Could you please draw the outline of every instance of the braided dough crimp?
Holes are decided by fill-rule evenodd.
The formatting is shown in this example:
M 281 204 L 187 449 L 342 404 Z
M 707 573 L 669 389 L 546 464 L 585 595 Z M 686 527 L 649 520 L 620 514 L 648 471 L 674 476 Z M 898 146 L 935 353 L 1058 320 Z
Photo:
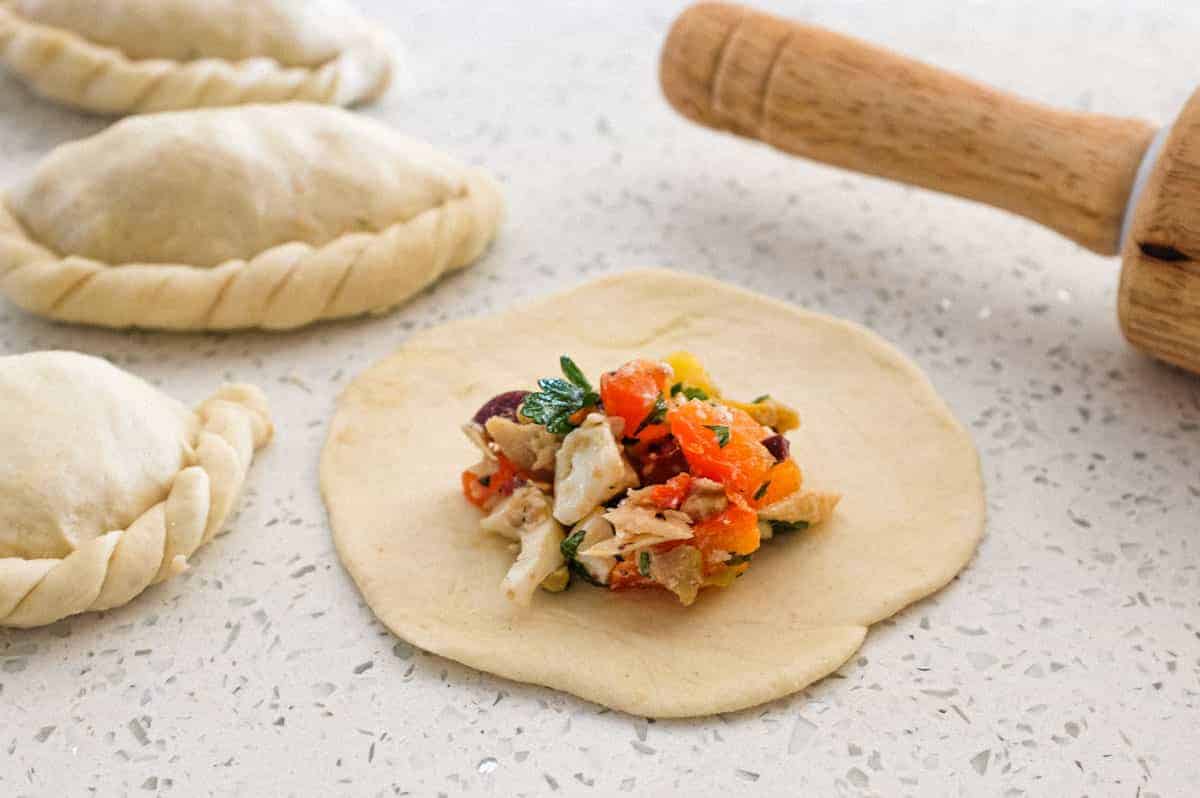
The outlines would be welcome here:
M 96 136 L 56 148 L 0 205 L 0 291 L 25 310 L 56 319 L 114 327 L 177 329 L 294 328 L 317 320 L 388 311 L 446 273 L 469 265 L 483 253 L 501 224 L 502 202 L 496 182 L 482 170 L 467 168 L 423 143 L 403 137 L 379 123 L 336 108 L 300 103 L 179 112 L 127 118 Z
M 70 352 L 41 352 L 0 358 L 0 436 L 6 442 L 0 452 L 0 626 L 29 628 L 49 624 L 71 615 L 123 606 L 150 586 L 185 571 L 189 557 L 221 529 L 240 492 L 255 452 L 270 440 L 274 432 L 263 392 L 250 385 L 226 385 L 193 412 L 144 382 L 102 360 Z
M 297 100 L 346 105 L 373 100 L 386 90 L 392 75 L 392 47 L 387 36 L 375 30 L 350 6 L 339 0 L 0 0 L 0 59 L 42 96 L 80 109 L 105 114 L 140 113 L 198 107 Z

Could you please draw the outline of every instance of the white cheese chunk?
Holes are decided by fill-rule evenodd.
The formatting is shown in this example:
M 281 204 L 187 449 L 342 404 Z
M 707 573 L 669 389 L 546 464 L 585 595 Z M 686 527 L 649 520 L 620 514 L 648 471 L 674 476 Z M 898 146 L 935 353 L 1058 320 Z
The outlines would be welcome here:
M 514 541 L 519 541 L 522 531 L 539 523 L 550 515 L 549 499 L 543 492 L 534 486 L 526 485 L 516 490 L 499 504 L 488 516 L 484 517 L 480 523 L 482 529 Z
M 481 521 L 481 529 L 520 543 L 516 562 L 511 567 L 501 585 L 506 596 L 519 606 L 528 606 L 536 589 L 546 577 L 566 563 L 561 551 L 561 544 L 565 537 L 563 528 L 551 515 L 549 497 L 535 486 L 525 485 L 515 491 Z
M 582 425 L 567 435 L 556 456 L 554 495 L 554 517 L 563 524 L 575 524 L 610 498 L 638 484 L 636 473 L 624 456 L 620 446 L 604 416 L 594 412 L 588 416 Z
M 528 606 L 540 584 L 552 573 L 566 563 L 561 551 L 561 544 L 564 538 L 563 527 L 548 515 L 543 521 L 522 531 L 520 537 L 521 550 L 516 561 L 508 572 L 501 586 L 507 598 L 520 606 Z

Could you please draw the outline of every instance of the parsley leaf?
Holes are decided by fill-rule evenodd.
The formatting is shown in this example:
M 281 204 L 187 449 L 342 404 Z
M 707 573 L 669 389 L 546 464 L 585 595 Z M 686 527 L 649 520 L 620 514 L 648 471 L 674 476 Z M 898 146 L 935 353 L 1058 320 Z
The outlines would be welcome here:
M 563 372 L 571 383 L 579 387 L 588 393 L 593 393 L 593 388 L 582 371 L 572 359 L 565 355 L 560 356 L 560 365 Z
M 648 551 L 640 551 L 638 559 L 638 570 L 640 574 L 645 577 L 650 576 L 650 570 L 651 556 Z
M 564 558 L 569 561 L 575 561 L 579 548 L 586 533 L 584 529 L 578 529 L 562 541 L 560 545 L 561 552 Z
M 577 529 L 560 543 L 560 550 L 567 563 L 567 567 L 573 576 L 593 585 L 602 586 L 604 583 L 597 580 L 578 560 L 578 550 L 586 534 L 585 529 Z
M 661 392 L 656 399 L 653 407 L 646 417 L 639 425 L 634 432 L 634 437 L 641 433 L 645 428 L 653 424 L 658 424 L 663 422 L 669 409 Z
M 710 396 L 703 389 L 694 387 L 686 386 L 681 382 L 675 384 L 671 387 L 670 394 L 673 397 L 682 393 L 685 398 L 691 400 L 691 399 L 708 400 Z
M 522 405 L 521 413 L 535 423 L 542 424 L 551 433 L 565 435 L 577 426 L 570 417 L 582 409 L 599 403 L 600 398 L 577 365 L 565 355 L 559 359 L 566 380 L 555 378 L 542 379 L 537 382 L 541 392 L 528 394 Z
M 762 499 L 766 495 L 771 483 L 770 479 L 762 484 L 752 497 L 756 501 Z
M 771 398 L 770 394 L 765 394 L 755 398 L 752 402 L 752 404 L 759 404 L 768 400 Z
M 773 535 L 804 531 L 808 529 L 811 524 L 807 521 L 799 521 L 791 522 L 787 521 L 771 520 L 769 522 Z
M 709 429 L 713 431 L 717 440 L 719 448 L 723 448 L 729 443 L 730 437 L 730 428 L 725 425 L 704 425 Z

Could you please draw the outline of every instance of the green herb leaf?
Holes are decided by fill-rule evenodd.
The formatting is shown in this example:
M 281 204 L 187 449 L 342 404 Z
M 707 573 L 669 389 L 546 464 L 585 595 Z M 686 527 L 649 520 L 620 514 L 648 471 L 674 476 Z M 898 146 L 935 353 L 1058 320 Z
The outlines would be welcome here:
M 766 495 L 771 483 L 770 479 L 762 484 L 752 497 L 756 501 L 762 499 Z
M 584 529 L 578 529 L 562 541 L 560 545 L 560 549 L 564 558 L 569 561 L 574 561 L 577 556 L 579 547 L 586 533 Z
M 670 391 L 672 397 L 682 394 L 688 400 L 694 399 L 705 400 L 709 400 L 709 395 L 703 389 L 686 386 L 681 382 L 673 385 Z
M 730 428 L 725 425 L 704 425 L 714 432 L 720 449 L 723 448 L 729 443 L 730 437 Z
M 560 358 L 560 365 L 563 372 L 570 382 L 579 387 L 588 393 L 594 393 L 593 388 L 582 371 L 569 356 L 563 354 Z
M 598 581 L 578 560 L 578 550 L 586 534 L 585 529 L 578 529 L 564 539 L 560 545 L 560 550 L 567 562 L 568 568 L 573 577 L 580 579 L 592 585 L 603 586 L 603 582 Z
M 644 577 L 650 577 L 651 554 L 647 551 L 640 551 L 638 559 L 638 572 Z
M 807 521 L 799 521 L 791 522 L 787 521 L 771 520 L 769 524 L 774 535 L 806 531 L 811 524 Z
M 586 407 L 598 404 L 600 399 L 577 366 L 570 358 L 564 355 L 561 359 L 561 365 L 568 380 L 556 378 L 538 380 L 540 392 L 528 394 L 522 405 L 521 413 L 533 422 L 543 425 L 552 433 L 565 435 L 577 426 L 571 422 L 571 416 Z
M 750 562 L 752 558 L 752 554 L 732 554 L 729 559 L 725 561 L 725 565 L 730 566 L 734 566 Z
M 650 425 L 662 423 L 666 416 L 668 408 L 665 400 L 661 393 L 657 397 L 652 409 L 639 425 L 634 432 L 635 437 Z
M 767 401 L 772 397 L 768 394 L 764 394 L 756 398 L 752 402 L 752 404 L 758 404 Z

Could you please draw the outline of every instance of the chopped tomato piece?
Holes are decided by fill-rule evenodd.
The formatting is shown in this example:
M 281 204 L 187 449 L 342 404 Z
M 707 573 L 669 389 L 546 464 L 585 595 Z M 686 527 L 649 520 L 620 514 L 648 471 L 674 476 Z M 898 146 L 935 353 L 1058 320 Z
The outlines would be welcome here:
M 684 473 L 676 476 L 664 483 L 651 488 L 651 500 L 660 508 L 677 510 L 688 494 L 691 478 L 689 474 Z
M 722 551 L 742 555 L 751 554 L 759 548 L 761 542 L 757 522 L 757 514 L 741 496 L 731 493 L 729 497 L 730 501 L 725 511 L 709 520 L 698 523 L 694 528 L 694 543 L 705 555 L 707 565 L 709 552 Z
M 675 437 L 668 436 L 651 442 L 638 444 L 632 447 L 629 452 L 643 485 L 661 484 L 680 474 L 687 473 L 689 466 Z
M 667 425 L 652 420 L 657 410 L 662 407 L 658 401 L 666 399 L 672 373 L 670 367 L 665 364 L 647 360 L 634 360 L 615 371 L 604 374 L 601 379 L 601 398 L 606 415 L 622 417 L 625 422 L 623 437 L 644 441 L 658 440 L 668 434 Z
M 671 432 L 679 442 L 692 474 L 715 480 L 745 498 L 750 499 L 761 487 L 775 463 L 775 458 L 762 443 L 763 428 L 742 410 L 693 400 L 684 403 L 669 412 L 667 418 Z
M 657 583 L 647 577 L 641 575 L 636 563 L 632 560 L 626 560 L 616 563 L 609 575 L 609 587 L 613 590 L 619 590 L 650 587 L 658 587 Z
M 519 475 L 519 470 L 512 462 L 502 455 L 498 455 L 499 465 L 497 471 L 485 477 L 481 477 L 468 469 L 462 473 L 462 488 L 465 498 L 475 506 L 484 509 L 493 497 L 500 495 L 506 495 L 512 492 L 514 481 Z
M 760 497 L 756 491 L 757 498 L 753 502 L 755 507 L 766 507 L 790 496 L 802 487 L 803 480 L 801 470 L 794 460 L 788 459 L 777 464 L 768 472 L 765 483 L 765 492 L 761 486 L 759 491 L 763 491 Z

